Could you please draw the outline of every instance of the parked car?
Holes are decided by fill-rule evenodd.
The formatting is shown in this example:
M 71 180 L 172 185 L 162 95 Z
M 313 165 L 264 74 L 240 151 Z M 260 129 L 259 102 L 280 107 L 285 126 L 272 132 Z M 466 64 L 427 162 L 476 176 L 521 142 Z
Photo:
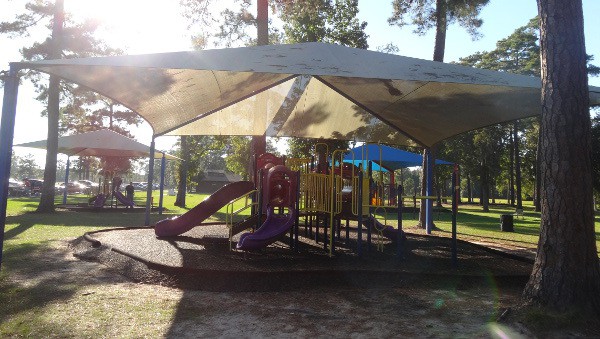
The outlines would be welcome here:
M 144 183 L 138 182 L 132 182 L 132 186 L 133 185 L 135 190 L 139 190 L 141 191 L 145 190 L 146 186 L 144 185 L 142 184 Z
M 99 184 L 90 180 L 83 179 L 81 180 L 74 181 L 76 182 L 84 185 L 88 187 L 98 187 L 99 185 Z
M 139 183 L 138 183 L 140 188 L 138 189 L 140 190 L 147 190 L 148 186 L 148 183 L 146 182 L 141 182 Z M 160 185 L 157 183 L 153 183 L 152 187 L 153 187 L 154 191 L 155 190 L 160 188 Z M 135 181 L 133 184 L 137 191 L 138 188 L 137 187 Z
M 77 182 L 68 182 L 67 185 L 67 193 L 70 194 L 81 193 L 85 192 L 87 187 Z M 55 185 L 55 189 L 57 193 L 63 193 L 65 189 L 65 184 L 66 183 L 62 182 Z
M 29 188 L 22 182 L 12 178 L 9 178 L 8 196 L 18 197 L 21 196 L 28 196 L 30 193 Z
M 97 193 L 99 185 L 99 184 L 89 180 L 81 179 L 83 180 L 78 180 L 73 183 L 75 183 L 80 185 L 84 187 L 84 193 L 89 194 L 93 194 Z
M 43 180 L 39 179 L 29 178 L 25 178 L 24 177 L 23 182 L 29 189 L 31 194 L 37 195 L 41 193 L 42 188 L 43 184 Z

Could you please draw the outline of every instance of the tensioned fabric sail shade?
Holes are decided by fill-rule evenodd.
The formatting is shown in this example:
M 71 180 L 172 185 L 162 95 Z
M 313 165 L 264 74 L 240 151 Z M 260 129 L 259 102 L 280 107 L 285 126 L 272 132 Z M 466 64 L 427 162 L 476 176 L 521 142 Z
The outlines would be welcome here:
M 64 136 L 58 138 L 58 152 L 70 156 L 101 156 L 124 157 L 150 157 L 150 147 L 131 139 L 111 130 L 102 130 L 92 131 L 79 134 Z M 46 139 L 37 141 L 19 144 L 14 146 L 46 149 L 47 143 Z M 169 160 L 181 160 L 172 155 L 155 150 L 154 157 L 157 159 L 164 157 Z
M 390 146 L 373 144 L 369 144 L 356 147 L 350 150 L 350 152 L 344 156 L 344 162 L 353 162 L 357 165 L 362 163 L 365 169 L 367 165 L 367 161 L 371 161 L 377 165 L 381 165 L 384 169 L 393 171 L 403 168 L 419 166 L 422 166 L 423 159 L 422 155 L 398 149 Z M 435 159 L 435 165 L 453 165 L 453 163 L 439 159 Z M 376 167 L 374 170 L 378 170 Z
M 472 68 L 322 43 L 305 43 L 292 45 L 273 45 L 187 52 L 56 60 L 16 63 L 20 68 L 29 68 L 56 75 L 82 85 L 118 101 L 143 117 L 152 127 L 155 135 L 257 135 L 339 139 L 392 144 L 431 146 L 454 135 L 494 124 L 537 115 L 540 111 L 540 78 Z M 590 87 L 590 105 L 600 105 L 600 88 Z

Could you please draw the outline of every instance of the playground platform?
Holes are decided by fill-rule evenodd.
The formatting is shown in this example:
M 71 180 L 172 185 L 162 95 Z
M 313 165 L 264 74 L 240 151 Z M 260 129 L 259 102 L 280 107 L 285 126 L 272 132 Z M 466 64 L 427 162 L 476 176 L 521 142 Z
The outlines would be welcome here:
M 289 238 L 283 239 L 258 252 L 229 251 L 228 231 L 225 225 L 215 224 L 195 228 L 180 236 L 159 239 L 155 236 L 153 227 L 117 228 L 88 233 L 72 242 L 74 255 L 81 259 L 100 262 L 135 281 L 183 288 L 216 291 L 269 291 L 292 290 L 319 287 L 376 287 L 387 288 L 402 285 L 409 281 L 420 280 L 438 283 L 475 284 L 520 285 L 526 282 L 532 268 L 531 259 L 463 241 L 458 241 L 458 266 L 453 268 L 450 257 L 450 239 L 432 236 L 425 236 L 408 233 L 400 259 L 396 254 L 396 244 L 386 240 L 380 243 L 384 252 L 377 251 L 375 238 L 370 248 L 363 242 L 363 255 L 359 258 L 353 249 L 356 244 L 356 231 L 350 227 L 351 241 L 347 248 L 342 247 L 343 239 L 336 248 L 336 253 L 332 258 L 323 248 L 323 242 L 316 243 L 313 238 L 305 237 L 301 227 L 298 251 L 292 251 L 288 245 Z

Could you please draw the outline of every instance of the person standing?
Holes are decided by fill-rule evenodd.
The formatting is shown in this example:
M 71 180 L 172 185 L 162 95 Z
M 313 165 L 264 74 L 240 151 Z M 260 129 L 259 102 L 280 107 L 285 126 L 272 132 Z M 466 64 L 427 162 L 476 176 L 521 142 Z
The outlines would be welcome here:
M 127 199 L 132 202 L 133 202 L 134 196 L 134 187 L 131 181 L 125 188 L 126 194 Z M 128 207 L 133 208 L 133 204 L 132 204 Z

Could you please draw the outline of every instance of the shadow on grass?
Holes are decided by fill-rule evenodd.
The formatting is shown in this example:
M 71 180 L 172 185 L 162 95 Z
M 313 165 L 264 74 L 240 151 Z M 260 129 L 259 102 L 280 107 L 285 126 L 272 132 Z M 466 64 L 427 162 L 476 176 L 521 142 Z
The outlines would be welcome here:
M 87 285 L 80 282 L 77 278 L 70 274 L 65 274 L 69 269 L 69 265 L 80 264 L 75 261 L 71 263 L 60 259 L 64 254 L 45 243 L 36 245 L 24 244 L 5 247 L 5 259 L 2 264 L 2 273 L 0 277 L 0 323 L 4 324 L 2 331 L 11 335 L 28 335 L 31 329 L 30 316 L 38 317 L 42 312 L 45 306 L 52 303 L 60 303 L 71 298 Z M 58 337 L 71 337 L 73 334 L 69 328 L 68 324 L 49 324 L 43 325 L 48 327 L 48 333 Z M 8 274 L 26 283 L 16 284 L 7 279 Z M 9 318 L 11 324 L 5 327 Z
M 6 216 L 6 225 L 16 224 L 17 226 L 6 231 L 5 236 L 6 239 L 12 238 L 34 226 L 38 225 L 62 227 L 83 227 L 87 228 L 106 227 L 122 227 L 143 226 L 145 219 L 145 213 L 131 213 L 124 209 L 118 211 L 101 213 L 89 212 L 58 211 L 53 213 L 41 213 L 31 212 L 13 216 Z M 162 214 L 164 215 L 150 214 L 150 223 L 153 224 L 160 220 L 171 217 L 173 215 Z

